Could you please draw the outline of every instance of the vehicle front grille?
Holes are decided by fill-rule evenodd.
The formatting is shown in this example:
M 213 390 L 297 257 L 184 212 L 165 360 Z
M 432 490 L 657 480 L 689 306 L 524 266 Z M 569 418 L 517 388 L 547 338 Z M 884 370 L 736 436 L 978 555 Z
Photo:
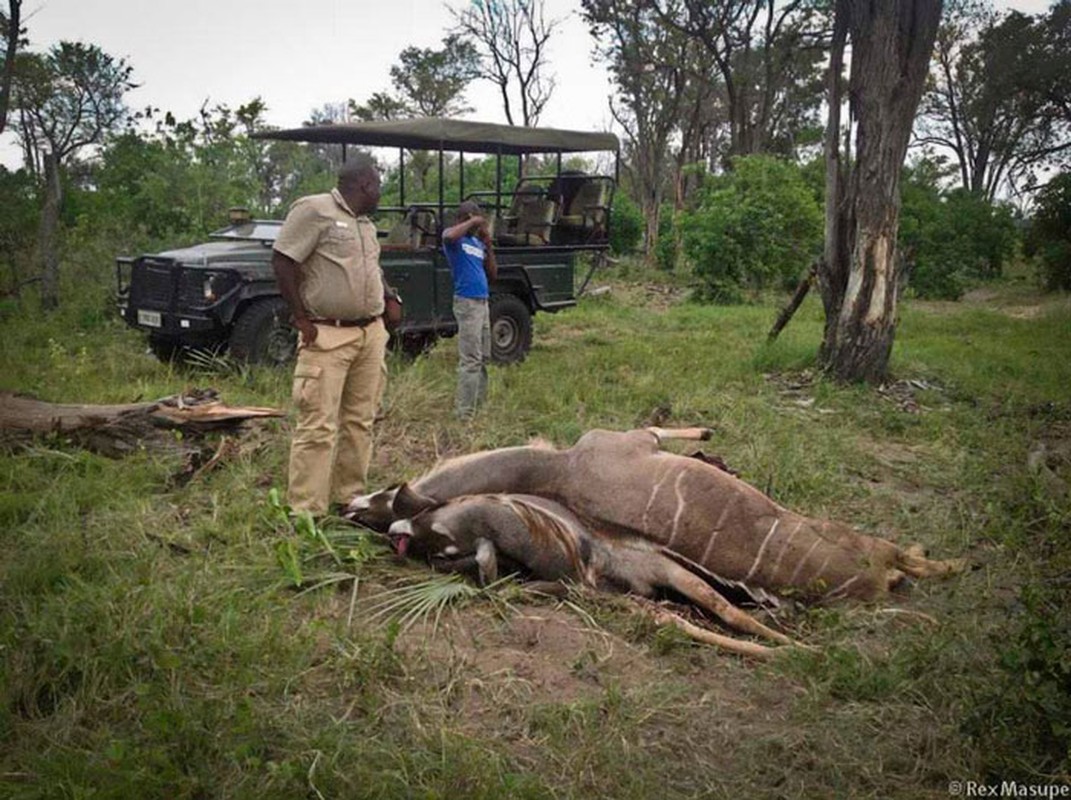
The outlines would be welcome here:
M 167 310 L 171 307 L 174 277 L 174 262 L 168 259 L 155 259 L 141 258 L 132 267 L 130 291 L 130 304 L 135 307 L 160 310 Z
M 195 269 L 187 269 L 169 259 L 143 258 L 137 261 L 132 269 L 130 289 L 130 303 L 132 307 L 155 310 L 181 312 L 185 310 L 207 307 L 204 289 L 207 272 Z

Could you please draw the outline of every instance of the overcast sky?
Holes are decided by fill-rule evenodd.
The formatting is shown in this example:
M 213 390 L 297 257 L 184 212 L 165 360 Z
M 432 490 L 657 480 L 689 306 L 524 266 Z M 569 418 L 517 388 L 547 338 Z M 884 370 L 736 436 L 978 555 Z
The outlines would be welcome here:
M 128 61 L 139 87 L 126 96 L 132 109 L 151 105 L 183 119 L 195 116 L 203 104 L 238 106 L 259 95 L 266 102 L 268 123 L 282 127 L 298 127 L 313 109 L 352 98 L 363 103 L 373 92 L 390 89 L 389 71 L 404 47 L 438 48 L 453 20 L 445 4 L 437 0 L 203 0 L 23 0 L 23 15 L 32 50 L 40 51 L 61 40 L 84 41 Z M 593 42 L 578 15 L 579 0 L 544 0 L 548 18 L 564 19 L 549 44 L 549 57 L 558 85 L 540 120 L 541 125 L 582 130 L 609 129 L 608 98 L 612 91 L 604 68 L 592 61 Z M 468 117 L 491 122 L 506 122 L 495 88 L 486 81 L 473 82 L 467 96 L 475 111 Z M 11 134 L 0 137 L 0 162 L 13 169 L 21 159 Z M 1047 9 L 1047 0 L 1014 0 L 997 4 L 1036 14 Z

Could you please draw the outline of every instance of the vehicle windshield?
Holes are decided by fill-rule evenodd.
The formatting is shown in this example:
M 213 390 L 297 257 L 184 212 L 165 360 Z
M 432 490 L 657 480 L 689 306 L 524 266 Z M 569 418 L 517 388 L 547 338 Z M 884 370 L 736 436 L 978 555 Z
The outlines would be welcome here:
M 282 221 L 262 220 L 256 220 L 245 223 L 230 226 L 213 232 L 209 234 L 211 239 L 236 240 L 274 241 L 277 237 Z

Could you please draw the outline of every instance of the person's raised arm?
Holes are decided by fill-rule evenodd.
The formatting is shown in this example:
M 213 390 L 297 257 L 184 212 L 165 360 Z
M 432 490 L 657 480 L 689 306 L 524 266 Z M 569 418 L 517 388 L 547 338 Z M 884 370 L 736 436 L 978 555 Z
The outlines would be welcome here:
M 482 225 L 486 222 L 482 216 L 476 215 L 463 220 L 444 230 L 442 235 L 444 240 L 452 242 L 455 241 L 463 236 L 476 226 Z
M 495 280 L 497 276 L 497 266 L 496 259 L 492 243 L 492 237 L 488 227 L 485 223 L 479 230 L 478 235 L 485 248 L 484 267 L 489 283 Z
M 301 334 L 302 344 L 306 346 L 311 345 L 317 339 L 317 330 L 315 326 L 310 320 L 301 300 L 300 291 L 301 273 L 298 265 L 293 259 L 278 251 L 273 251 L 272 258 L 272 265 L 282 297 L 289 307 L 294 324 Z

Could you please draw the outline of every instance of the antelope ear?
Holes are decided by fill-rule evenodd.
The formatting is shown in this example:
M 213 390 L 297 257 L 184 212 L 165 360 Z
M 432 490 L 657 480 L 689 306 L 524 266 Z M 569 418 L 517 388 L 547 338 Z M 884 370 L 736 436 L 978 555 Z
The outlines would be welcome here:
M 441 505 L 438 501 L 420 494 L 411 488 L 408 483 L 403 483 L 398 489 L 391 506 L 393 514 L 399 518 L 411 518 L 423 512 Z
M 453 533 L 445 524 L 438 520 L 432 523 L 431 527 L 431 531 L 451 541 L 455 540 Z

